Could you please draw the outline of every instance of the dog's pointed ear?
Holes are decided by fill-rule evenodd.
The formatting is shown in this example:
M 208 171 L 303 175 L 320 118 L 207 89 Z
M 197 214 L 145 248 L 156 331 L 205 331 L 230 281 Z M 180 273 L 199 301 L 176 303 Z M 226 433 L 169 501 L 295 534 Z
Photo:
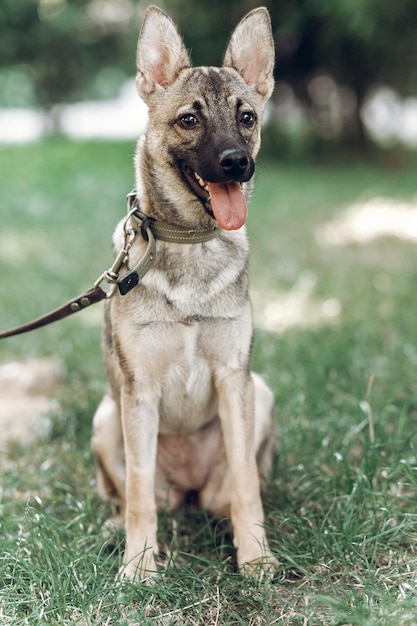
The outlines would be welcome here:
M 261 7 L 250 12 L 240 21 L 232 35 L 224 59 L 224 66 L 236 69 L 241 75 L 247 84 L 253 87 L 262 97 L 265 102 L 272 93 L 274 85 L 273 73 L 274 67 L 274 46 L 271 25 L 269 14 L 266 8 Z
M 156 6 L 150 6 L 146 12 L 138 42 L 137 55 L 137 70 L 136 85 L 140 96 L 146 101 L 146 97 L 160 88 L 165 89 L 173 83 L 182 69 L 190 66 L 190 60 L 182 39 L 175 25 L 168 15 Z

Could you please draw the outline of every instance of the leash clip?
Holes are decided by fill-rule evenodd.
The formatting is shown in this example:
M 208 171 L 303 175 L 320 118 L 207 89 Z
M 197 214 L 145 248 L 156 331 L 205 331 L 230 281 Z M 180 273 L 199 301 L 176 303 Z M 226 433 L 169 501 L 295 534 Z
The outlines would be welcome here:
M 136 232 L 129 223 L 132 214 L 134 213 L 135 209 L 131 209 L 125 219 L 123 226 L 124 238 L 123 245 L 110 268 L 104 271 L 94 284 L 95 287 L 100 286 L 103 281 L 112 284 L 113 286 L 118 282 L 120 270 L 122 266 L 126 261 L 128 257 L 130 249 L 136 236 Z M 114 292 L 114 288 L 110 288 L 105 297 L 110 298 Z
M 114 294 L 114 287 L 117 286 L 121 295 L 125 295 L 135 287 L 147 272 L 150 268 L 155 258 L 156 250 L 156 244 L 150 224 L 152 220 L 150 218 L 142 217 L 138 212 L 135 194 L 128 194 L 128 213 L 123 224 L 124 239 L 122 247 L 116 257 L 111 267 L 101 275 L 94 285 L 95 287 L 100 285 L 104 281 L 112 284 L 112 289 L 111 287 L 105 296 L 109 298 Z M 126 272 L 123 276 L 119 276 L 121 267 L 125 264 L 129 256 L 129 252 L 138 232 L 131 224 L 131 218 L 134 216 L 140 223 L 140 231 L 143 238 L 147 245 L 145 253 L 134 267 Z

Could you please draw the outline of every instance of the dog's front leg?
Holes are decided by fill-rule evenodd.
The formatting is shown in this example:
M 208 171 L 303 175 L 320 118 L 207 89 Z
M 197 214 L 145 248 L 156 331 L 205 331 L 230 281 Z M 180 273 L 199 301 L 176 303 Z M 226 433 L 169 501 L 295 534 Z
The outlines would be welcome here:
M 156 567 L 154 555 L 158 552 L 157 537 L 157 514 L 155 498 L 155 474 L 158 426 L 159 419 L 157 407 L 157 400 L 149 389 L 138 389 L 136 385 L 125 385 L 122 392 L 122 417 L 126 470 L 125 507 L 126 547 L 123 562 L 122 575 L 130 579 L 142 580 L 154 576 L 156 572 Z
M 263 525 L 264 516 L 260 493 L 260 483 L 256 459 L 254 429 L 254 391 L 253 380 L 248 372 L 241 370 L 233 370 L 220 375 L 217 385 L 219 398 L 219 411 L 232 483 L 231 502 L 231 516 L 238 563 L 242 572 L 262 578 L 266 574 L 272 574 L 278 565 L 270 550 Z

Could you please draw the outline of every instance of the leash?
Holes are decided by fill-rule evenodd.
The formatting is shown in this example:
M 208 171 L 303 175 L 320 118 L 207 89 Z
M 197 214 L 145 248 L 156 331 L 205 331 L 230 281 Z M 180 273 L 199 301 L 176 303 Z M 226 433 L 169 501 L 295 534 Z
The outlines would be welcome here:
M 189 229 L 158 221 L 142 213 L 136 193 L 133 191 L 127 195 L 127 214 L 123 223 L 124 242 L 111 267 L 102 273 L 91 288 L 50 312 L 29 322 L 0 333 L 0 339 L 22 334 L 42 327 L 65 318 L 105 299 L 112 298 L 116 286 L 123 297 L 136 286 L 149 270 L 156 256 L 156 240 L 174 243 L 204 243 L 220 235 L 221 229 L 217 226 L 207 229 Z M 131 246 L 139 233 L 147 244 L 145 252 L 136 265 L 121 276 L 120 272 L 123 265 L 127 263 Z M 101 285 L 105 282 L 112 286 L 106 291 Z

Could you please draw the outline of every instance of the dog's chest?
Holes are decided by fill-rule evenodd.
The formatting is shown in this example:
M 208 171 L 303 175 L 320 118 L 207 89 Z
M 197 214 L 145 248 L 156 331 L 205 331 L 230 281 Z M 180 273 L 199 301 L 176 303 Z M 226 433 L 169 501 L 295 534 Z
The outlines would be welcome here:
M 207 248 L 176 246 L 173 252 L 160 247 L 155 264 L 135 289 L 125 297 L 116 296 L 111 303 L 112 334 L 118 337 L 113 342 L 122 375 L 120 382 L 133 377 L 146 394 L 153 388 L 153 401 L 158 402 L 161 434 L 172 434 L 193 432 L 213 419 L 217 411 L 216 374 L 226 363 L 235 368 L 246 366 L 246 356 L 249 352 L 252 329 L 251 311 L 248 297 L 246 266 L 247 251 L 244 238 L 241 245 L 229 245 L 213 242 Z
M 161 396 L 160 407 L 160 432 L 167 433 L 193 431 L 213 417 L 216 412 L 216 403 L 213 378 L 213 366 L 206 354 L 199 324 L 193 324 L 180 328 L 176 328 L 177 339 L 171 349 L 166 351 L 163 360 L 165 366 L 161 372 L 160 383 Z

